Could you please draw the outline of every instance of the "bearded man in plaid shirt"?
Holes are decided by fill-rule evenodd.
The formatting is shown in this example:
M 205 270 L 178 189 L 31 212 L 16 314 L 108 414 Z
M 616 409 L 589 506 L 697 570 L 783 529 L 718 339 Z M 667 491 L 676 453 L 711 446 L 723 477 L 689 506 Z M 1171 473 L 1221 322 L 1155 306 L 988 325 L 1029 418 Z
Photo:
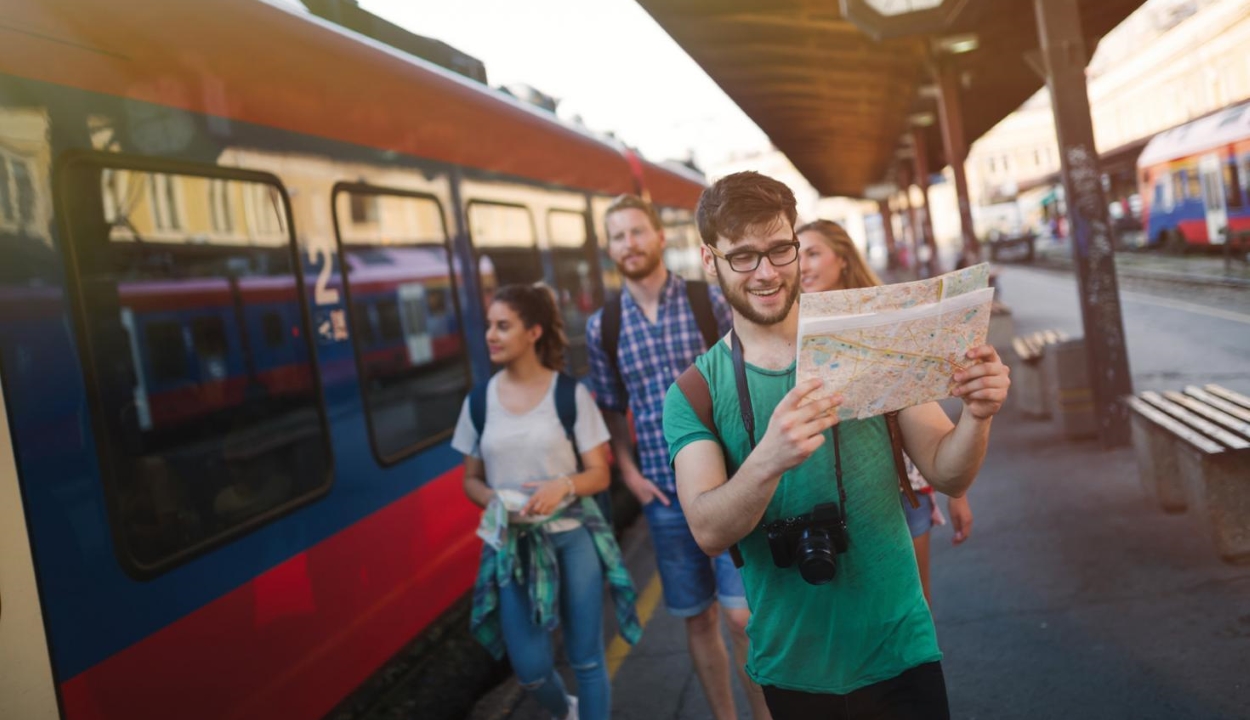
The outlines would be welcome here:
M 587 337 L 596 399 L 611 433 L 613 450 L 626 485 L 641 503 L 652 535 L 666 606 L 671 614 L 685 619 L 688 643 L 695 669 L 716 720 L 734 720 L 736 716 L 730 682 L 729 655 L 720 631 L 720 607 L 724 607 L 739 671 L 755 720 L 771 719 L 761 691 L 744 673 L 748 641 L 744 631 L 749 617 L 742 580 L 727 552 L 713 559 L 704 554 L 693 538 L 680 505 L 662 427 L 663 403 L 669 385 L 707 349 L 692 300 L 703 300 L 689 295 L 686 282 L 663 265 L 665 239 L 659 215 L 647 201 L 632 195 L 622 195 L 609 206 L 605 219 L 609 254 L 625 281 L 620 300 L 616 358 L 610 358 L 604 343 L 604 309 L 587 320 Z M 713 311 L 721 338 L 732 327 L 732 313 L 719 288 L 701 285 L 710 295 L 702 306 Z M 627 412 L 632 411 L 635 433 L 631 433 Z M 637 455 L 631 437 L 637 436 Z

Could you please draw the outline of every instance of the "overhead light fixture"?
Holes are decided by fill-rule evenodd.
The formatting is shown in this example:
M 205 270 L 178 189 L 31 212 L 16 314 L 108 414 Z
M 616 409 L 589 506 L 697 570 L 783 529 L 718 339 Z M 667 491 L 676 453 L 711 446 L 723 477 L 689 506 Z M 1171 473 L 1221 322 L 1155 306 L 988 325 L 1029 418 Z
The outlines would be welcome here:
M 891 182 L 885 182 L 883 183 L 878 183 L 867 186 L 864 190 L 864 197 L 870 200 L 882 201 L 889 199 L 898 192 L 898 186 Z
M 935 48 L 940 52 L 951 54 L 960 54 L 970 52 L 979 48 L 979 37 L 974 33 L 964 33 L 962 34 L 950 35 L 939 38 L 934 41 Z
M 932 126 L 935 122 L 935 115 L 931 112 L 921 112 L 917 113 L 912 113 L 908 118 L 911 125 L 917 127 L 927 127 Z
M 939 97 L 940 93 L 938 86 L 934 83 L 926 83 L 918 86 L 917 91 L 918 95 L 923 98 L 935 99 Z

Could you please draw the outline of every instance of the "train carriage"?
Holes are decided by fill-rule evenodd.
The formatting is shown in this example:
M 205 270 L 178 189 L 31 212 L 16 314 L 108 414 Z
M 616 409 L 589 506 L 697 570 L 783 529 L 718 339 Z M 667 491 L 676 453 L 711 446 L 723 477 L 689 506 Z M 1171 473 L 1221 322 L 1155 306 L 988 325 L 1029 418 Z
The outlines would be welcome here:
M 1158 134 L 1143 149 L 1137 163 L 1147 243 L 1177 250 L 1225 244 L 1229 233 L 1250 232 L 1250 103 L 1241 103 Z
M 251 0 L 130 2 L 19 0 L 6 5 L 0 61 L 0 521 L 4 534 L 0 564 L 0 716 L 86 718 L 320 718 L 464 596 L 476 572 L 476 510 L 461 493 L 461 464 L 448 439 L 466 389 L 491 372 L 483 340 L 485 301 L 496 284 L 545 280 L 555 287 L 573 339 L 573 369 L 585 367 L 584 319 L 618 288 L 599 230 L 607 202 L 619 192 L 649 192 L 677 237 L 690 238 L 690 213 L 703 186 L 697 177 L 647 163 L 612 144 L 475 83 L 289 8 Z

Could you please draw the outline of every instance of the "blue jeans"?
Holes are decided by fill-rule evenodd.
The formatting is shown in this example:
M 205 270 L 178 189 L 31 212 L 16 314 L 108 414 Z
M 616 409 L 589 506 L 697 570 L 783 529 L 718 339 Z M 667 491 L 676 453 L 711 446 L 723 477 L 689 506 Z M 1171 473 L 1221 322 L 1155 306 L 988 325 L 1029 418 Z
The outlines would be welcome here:
M 900 496 L 911 536 L 915 539 L 929 532 L 933 526 L 932 515 L 934 504 L 934 498 L 933 493 L 917 493 L 919 508 L 914 508 L 907 502 L 905 494 L 900 491 Z
M 559 610 L 566 652 L 577 679 L 579 700 L 579 717 L 585 720 L 608 720 L 610 712 L 610 689 L 604 649 L 603 624 L 604 577 L 598 553 L 588 530 L 580 528 L 550 535 L 559 563 L 560 579 Z M 500 587 L 500 613 L 505 645 L 514 671 L 521 685 L 533 694 L 540 704 L 556 718 L 564 718 L 568 712 L 565 686 L 554 666 L 554 655 L 550 633 L 533 623 L 528 588 L 516 581 Z
M 708 557 L 697 544 L 689 528 L 687 520 L 676 495 L 668 495 L 671 505 L 665 506 L 658 500 L 652 500 L 643 507 L 652 537 L 666 606 L 671 615 L 684 618 L 697 616 L 718 600 L 725 608 L 747 608 L 745 589 L 740 574 L 727 552 L 715 558 Z

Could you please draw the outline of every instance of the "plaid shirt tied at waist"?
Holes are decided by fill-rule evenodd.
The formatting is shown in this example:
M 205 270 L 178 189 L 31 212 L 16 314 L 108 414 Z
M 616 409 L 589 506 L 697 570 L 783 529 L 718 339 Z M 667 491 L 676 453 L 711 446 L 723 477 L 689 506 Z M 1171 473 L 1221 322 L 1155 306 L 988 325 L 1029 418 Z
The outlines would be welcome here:
M 499 588 L 511 582 L 523 583 L 528 590 L 535 624 L 550 632 L 559 625 L 558 601 L 560 584 L 560 570 L 554 547 L 543 524 L 533 525 L 509 524 L 502 549 L 497 550 L 484 543 L 476 584 L 474 588 L 470 622 L 471 633 L 498 661 L 505 654 L 499 611 Z M 590 533 L 609 585 L 621 637 L 633 646 L 640 638 L 643 631 L 635 610 L 636 592 L 610 528 L 591 498 L 583 499 L 548 520 L 558 517 L 577 517 Z

